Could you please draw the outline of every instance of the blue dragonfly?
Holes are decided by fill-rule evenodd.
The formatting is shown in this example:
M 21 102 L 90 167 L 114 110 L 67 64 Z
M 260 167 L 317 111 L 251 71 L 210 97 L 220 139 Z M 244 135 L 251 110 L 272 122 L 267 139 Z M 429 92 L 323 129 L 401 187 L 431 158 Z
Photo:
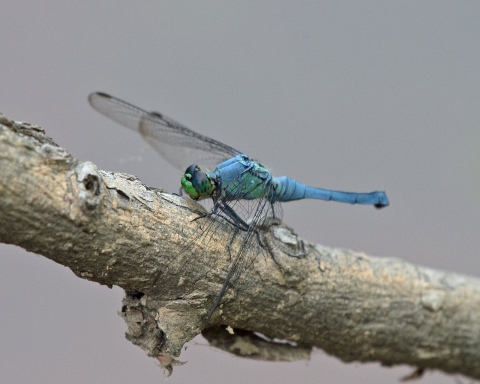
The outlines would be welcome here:
M 231 227 L 231 236 L 226 247 L 231 261 L 231 265 L 223 284 L 203 324 L 206 327 L 229 287 L 233 285 L 253 260 L 248 259 L 262 251 L 259 238 L 262 225 L 268 217 L 279 222 L 283 219 L 280 203 L 303 199 L 316 199 L 346 203 L 373 205 L 378 208 L 389 206 L 389 201 L 384 191 L 377 191 L 366 193 L 344 192 L 318 188 L 307 186 L 286 176 L 275 177 L 259 162 L 225 144 L 197 133 L 160 113 L 148 112 L 129 103 L 104 93 L 92 93 L 89 97 L 89 102 L 94 109 L 122 125 L 139 132 L 167 161 L 182 171 L 186 169 L 181 180 L 181 188 L 191 198 L 197 201 L 209 198 L 213 200 L 213 208 L 206 214 L 200 217 L 210 217 Z M 196 238 L 211 239 L 211 233 L 218 227 L 206 224 Z M 161 270 L 152 278 L 154 286 L 161 274 Z M 185 249 L 190 249 L 189 243 Z

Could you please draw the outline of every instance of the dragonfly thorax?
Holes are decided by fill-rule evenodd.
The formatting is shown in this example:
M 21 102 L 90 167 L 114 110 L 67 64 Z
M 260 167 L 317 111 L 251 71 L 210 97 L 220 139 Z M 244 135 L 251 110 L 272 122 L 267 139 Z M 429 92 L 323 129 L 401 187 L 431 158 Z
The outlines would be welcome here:
M 199 200 L 213 196 L 215 189 L 215 184 L 209 175 L 201 170 L 196 164 L 193 164 L 187 168 L 181 180 L 181 184 L 184 191 L 194 200 Z

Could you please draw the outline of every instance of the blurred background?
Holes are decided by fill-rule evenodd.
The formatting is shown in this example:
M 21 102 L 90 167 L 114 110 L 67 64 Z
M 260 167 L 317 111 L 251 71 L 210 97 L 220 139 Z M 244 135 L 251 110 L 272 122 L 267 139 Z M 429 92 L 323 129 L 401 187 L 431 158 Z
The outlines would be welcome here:
M 392 205 L 385 209 L 317 201 L 303 201 L 284 204 L 284 219 L 303 239 L 328 246 L 347 248 L 373 255 L 399 257 L 416 264 L 480 277 L 480 107 L 480 2 L 410 2 L 256 1 L 52 1 L 33 2 L 5 0 L 1 10 L 0 111 L 14 119 L 41 125 L 50 137 L 79 159 L 92 161 L 101 169 L 135 174 L 147 185 L 178 192 L 180 172 L 170 166 L 136 134 L 99 115 L 87 103 L 88 93 L 105 91 L 148 110 L 157 110 L 206 135 L 226 143 L 262 161 L 276 175 L 288 175 L 306 184 L 325 188 L 363 192 L 385 189 Z M 125 324 L 118 314 L 124 292 L 76 278 L 69 269 L 13 246 L 0 244 L 0 383 L 125 383 L 129 382 L 212 383 L 394 383 L 413 370 L 407 366 L 384 368 L 377 364 L 345 364 L 317 349 L 309 362 L 273 363 L 247 361 L 212 349 L 198 336 L 179 359 L 189 362 L 177 368 L 167 380 L 156 363 L 124 338 Z M 428 371 L 421 383 L 455 383 L 459 377 Z

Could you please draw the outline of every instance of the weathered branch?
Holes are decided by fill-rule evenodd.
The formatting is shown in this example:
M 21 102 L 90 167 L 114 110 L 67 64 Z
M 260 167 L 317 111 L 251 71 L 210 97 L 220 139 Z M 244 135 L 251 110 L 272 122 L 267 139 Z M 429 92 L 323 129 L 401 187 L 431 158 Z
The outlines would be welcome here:
M 203 208 L 190 200 L 147 187 L 134 177 L 123 174 L 99 171 L 93 163 L 78 161 L 48 138 L 40 127 L 14 122 L 0 114 L 0 241 L 17 245 L 69 267 L 77 276 L 110 286 L 119 285 L 127 292 L 122 312 L 128 326 L 127 338 L 168 367 L 177 364 L 173 358 L 179 355 L 183 344 L 198 334 L 203 320 L 219 290 L 229 266 L 229 257 L 222 252 L 229 237 L 229 227 L 218 223 L 219 231 L 208 243 L 209 253 L 199 243 L 186 251 L 185 245 L 206 219 L 192 221 Z M 306 358 L 311 347 L 318 347 L 345 361 L 378 361 L 385 365 L 404 364 L 480 378 L 480 283 L 478 279 L 411 265 L 399 259 L 371 257 L 361 253 L 306 244 L 304 256 L 293 258 L 302 242 L 285 226 L 273 225 L 266 229 L 262 241 L 273 257 L 258 257 L 239 283 L 228 292 L 204 335 L 215 345 L 240 355 L 266 359 L 287 360 Z M 259 339 L 240 330 L 259 332 L 271 339 L 284 339 L 296 344 L 281 344 Z M 163 271 L 159 283 L 152 289 L 151 280 L 158 268 Z

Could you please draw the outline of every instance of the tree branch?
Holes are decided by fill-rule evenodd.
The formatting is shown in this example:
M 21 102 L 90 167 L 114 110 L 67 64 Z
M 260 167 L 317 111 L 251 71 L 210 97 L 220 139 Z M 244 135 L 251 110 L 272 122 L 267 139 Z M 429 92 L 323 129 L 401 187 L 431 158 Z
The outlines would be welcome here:
M 20 246 L 70 268 L 77 276 L 109 286 L 118 285 L 126 291 L 122 313 L 128 325 L 127 338 L 158 359 L 168 370 L 174 365 L 183 345 L 199 333 L 202 322 L 220 289 L 230 264 L 229 257 L 222 252 L 229 237 L 230 227 L 214 222 L 220 229 L 207 245 L 197 244 L 187 252 L 184 246 L 208 219 L 192 221 L 204 209 L 193 201 L 144 186 L 139 180 L 130 175 L 101 171 L 92 163 L 78 161 L 48 138 L 40 127 L 12 121 L 0 114 L 0 241 Z M 264 229 L 261 241 L 273 257 L 258 257 L 236 286 L 230 289 L 212 318 L 211 327 L 202 332 L 212 344 L 239 355 L 270 360 L 291 360 L 307 358 L 311 347 L 317 347 L 345 361 L 378 361 L 385 365 L 404 364 L 480 378 L 480 280 L 412 265 L 399 259 L 370 257 L 362 253 L 303 243 L 287 226 L 272 225 Z M 159 283 L 153 288 L 150 283 L 159 267 L 162 273 Z M 272 339 L 284 339 L 291 343 L 277 343 Z M 262 338 L 244 330 L 264 334 Z M 304 245 L 305 254 L 299 257 L 300 251 Z

